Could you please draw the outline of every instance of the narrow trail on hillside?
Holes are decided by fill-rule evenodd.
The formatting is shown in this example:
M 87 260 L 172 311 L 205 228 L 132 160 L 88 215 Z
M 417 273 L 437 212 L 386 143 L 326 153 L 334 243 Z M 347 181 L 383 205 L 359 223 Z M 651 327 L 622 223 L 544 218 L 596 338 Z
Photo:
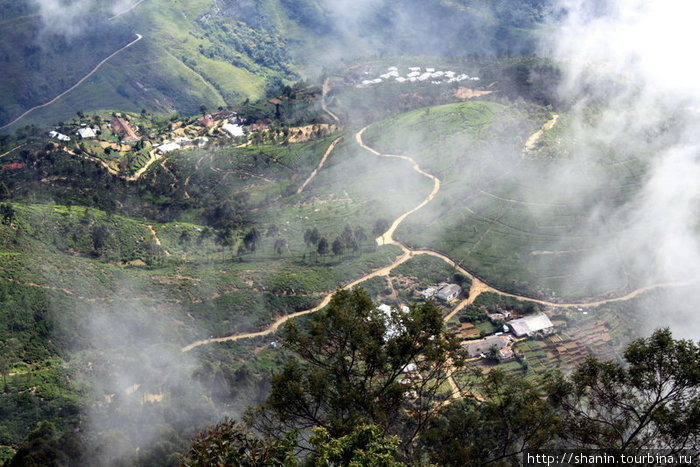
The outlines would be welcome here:
M 140 0 L 125 10 L 120 12 L 109 18 L 108 17 L 108 21 L 112 21 L 127 13 L 135 8 L 145 1 L 146 0 Z
M 112 167 L 105 161 L 96 157 L 88 155 L 83 154 L 79 154 L 74 151 L 66 146 L 62 146 L 61 150 L 75 157 L 81 158 L 87 160 L 97 163 L 101 165 L 111 174 L 115 176 L 119 176 L 119 172 Z
M 26 143 L 24 143 L 0 155 L 0 158 L 4 157 L 10 154 L 20 148 L 26 145 Z
M 296 193 L 298 194 L 302 193 L 305 188 L 322 168 L 326 161 L 329 155 L 334 149 L 336 145 L 342 138 L 342 136 L 339 136 L 331 143 L 325 152 L 317 167 L 313 170 L 309 176 L 299 188 Z
M 52 104 L 79 86 L 97 71 L 102 65 L 121 52 L 132 46 L 136 43 L 141 40 L 143 36 L 139 34 L 136 34 L 137 38 L 123 47 L 114 52 L 100 62 L 87 74 L 81 78 L 78 82 L 46 103 L 35 106 L 26 111 L 14 120 L 7 124 L 0 126 L 0 130 L 8 127 L 14 124 L 35 110 L 45 107 Z
M 149 160 L 138 170 L 132 175 L 128 177 L 125 177 L 125 180 L 130 181 L 135 181 L 139 179 L 148 169 L 152 164 L 156 162 L 163 157 L 163 154 L 158 155 L 156 149 L 154 149 L 149 152 Z
M 158 246 L 162 247 L 162 244 L 155 230 L 152 225 L 148 224 L 144 224 L 149 230 L 153 237 L 154 241 Z M 163 248 L 163 252 L 164 252 L 166 256 L 170 256 L 170 254 L 167 250 Z
M 527 154 L 531 153 L 537 143 L 544 132 L 549 130 L 555 125 L 558 120 L 559 116 L 558 114 L 554 114 L 550 120 L 543 124 L 541 128 L 530 136 L 527 140 L 524 146 L 521 157 L 524 158 Z
M 359 146 L 377 156 L 403 159 L 412 164 L 413 170 L 433 181 L 433 189 L 421 203 L 397 218 L 386 232 L 376 239 L 377 243 L 381 245 L 394 245 L 399 247 L 403 254 L 391 264 L 382 268 L 378 269 L 343 286 L 342 289 L 349 289 L 371 278 L 389 275 L 393 269 L 417 255 L 428 255 L 439 258 L 454 268 L 459 272 L 471 279 L 472 283 L 468 298 L 459 303 L 455 309 L 444 317 L 445 323 L 463 308 L 474 302 L 477 297 L 485 292 L 492 292 L 499 295 L 532 302 L 551 307 L 573 307 L 588 308 L 610 303 L 629 300 L 645 292 L 657 289 L 688 285 L 698 282 L 698 279 L 681 282 L 673 282 L 649 285 L 635 290 L 623 296 L 593 301 L 565 303 L 557 303 L 506 292 L 492 286 L 447 256 L 436 251 L 425 249 L 411 249 L 393 238 L 394 231 L 406 217 L 422 208 L 430 202 L 440 190 L 440 180 L 433 175 L 426 172 L 410 157 L 401 155 L 384 154 L 365 144 L 362 137 L 368 126 L 355 133 L 355 139 Z M 272 325 L 261 331 L 237 334 L 221 337 L 200 340 L 192 343 L 182 348 L 183 353 L 199 346 L 217 342 L 226 342 L 265 336 L 272 334 L 282 325 L 291 319 L 318 311 L 326 306 L 330 301 L 334 291 L 328 293 L 318 305 L 310 309 L 297 312 L 278 318 Z M 458 388 L 450 375 L 450 385 L 454 388 Z
M 328 76 L 324 81 L 322 87 L 322 97 L 321 104 L 323 111 L 327 113 L 336 123 L 336 124 L 340 125 L 340 120 L 338 116 L 334 113 L 330 111 L 327 105 L 327 95 L 330 90 L 330 79 Z

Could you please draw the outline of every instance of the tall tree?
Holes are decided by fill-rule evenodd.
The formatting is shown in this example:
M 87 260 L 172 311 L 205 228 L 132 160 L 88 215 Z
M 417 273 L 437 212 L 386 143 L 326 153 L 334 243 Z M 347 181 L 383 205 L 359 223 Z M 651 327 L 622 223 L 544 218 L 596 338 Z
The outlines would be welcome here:
M 569 377 L 558 374 L 551 378 L 547 387 L 550 400 L 560 411 L 566 427 L 564 441 L 573 446 L 627 450 L 649 448 L 677 451 L 700 448 L 700 347 L 689 340 L 674 340 L 668 328 L 655 331 L 651 337 L 635 340 L 627 348 L 624 354 L 625 364 L 613 361 L 602 362 L 591 356 Z
M 480 398 L 466 397 L 444 407 L 439 417 L 434 418 L 420 441 L 422 449 L 436 465 L 455 466 L 518 465 L 519 456 L 525 449 L 537 449 L 546 445 L 558 435 L 559 421 L 554 410 L 533 385 L 519 376 L 510 374 L 495 369 L 484 375 L 476 373 L 469 378 L 480 383 L 476 386 Z
M 331 248 L 334 254 L 334 255 L 338 256 L 342 255 L 345 251 L 345 246 L 343 241 L 338 237 L 336 237 L 336 238 L 333 242 Z
M 261 239 L 261 235 L 256 228 L 252 228 L 243 238 L 243 242 L 246 249 L 254 253 L 256 252 L 257 246 Z
M 314 315 L 307 334 L 291 323 L 285 329 L 285 346 L 298 356 L 290 360 L 280 374 L 273 377 L 271 395 L 254 417 L 259 427 L 271 433 L 284 433 L 296 428 L 323 427 L 333 439 L 348 435 L 359 425 L 370 423 L 383 427 L 384 432 L 400 435 L 402 450 L 406 453 L 413 449 L 413 440 L 436 413 L 441 401 L 450 394 L 441 393 L 449 368 L 463 366 L 463 353 L 456 339 L 446 333 L 439 308 L 432 301 L 413 307 L 407 312 L 396 311 L 389 316 L 378 309 L 364 290 L 356 288 L 351 291 L 338 290 L 333 296 L 327 310 Z
M 321 237 L 318 241 L 317 248 L 317 253 L 323 258 L 327 254 L 328 254 L 329 249 L 329 245 L 327 240 L 325 237 Z
M 380 218 L 375 221 L 375 223 L 373 229 L 373 234 L 378 236 L 383 234 L 383 233 L 387 231 L 390 225 L 388 221 L 384 218 Z
M 367 240 L 367 236 L 364 228 L 360 226 L 356 226 L 354 232 L 354 236 L 359 246 Z
M 285 249 L 288 249 L 288 243 L 285 239 L 281 238 L 280 238 L 275 241 L 274 248 L 275 253 L 280 257 L 283 253 Z

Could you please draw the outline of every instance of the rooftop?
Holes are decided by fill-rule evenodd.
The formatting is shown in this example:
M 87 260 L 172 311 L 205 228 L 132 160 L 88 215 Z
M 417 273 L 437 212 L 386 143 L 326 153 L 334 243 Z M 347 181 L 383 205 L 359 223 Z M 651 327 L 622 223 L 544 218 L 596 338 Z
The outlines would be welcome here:
M 538 314 L 510 321 L 507 324 L 512 330 L 517 337 L 533 334 L 540 331 L 545 331 L 553 328 L 553 325 L 549 318 L 543 312 Z

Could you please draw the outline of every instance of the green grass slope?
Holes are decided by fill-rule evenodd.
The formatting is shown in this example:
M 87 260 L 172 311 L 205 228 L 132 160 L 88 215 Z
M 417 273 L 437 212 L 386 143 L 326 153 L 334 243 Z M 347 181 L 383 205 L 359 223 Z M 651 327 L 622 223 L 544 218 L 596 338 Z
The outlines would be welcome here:
M 32 112 L 7 130 L 34 123 L 45 124 L 69 118 L 77 112 L 111 108 L 195 114 L 202 103 L 210 109 L 264 96 L 265 91 L 321 72 L 324 66 L 337 67 L 339 61 L 381 53 L 473 57 L 532 52 L 535 39 L 551 8 L 545 0 L 486 2 L 481 0 L 452 2 L 413 0 L 405 4 L 383 0 L 357 7 L 350 24 L 342 5 L 332 9 L 320 0 L 278 0 L 225 2 L 148 0 L 118 3 L 121 10 L 115 11 L 114 2 L 99 0 L 85 4 L 62 4 L 54 11 L 45 3 L 43 15 L 37 2 L 0 1 L 0 61 L 4 73 L 0 82 L 0 126 L 7 125 L 27 110 L 52 100 L 78 82 L 103 60 L 142 34 L 142 40 L 108 60 L 86 81 L 53 104 Z M 434 25 L 441 25 L 439 34 Z
M 566 137 L 566 116 L 553 133 L 559 137 L 545 136 L 538 151 L 543 157 L 523 157 L 524 141 L 548 118 L 546 112 L 536 106 L 516 105 L 507 106 L 485 102 L 467 102 L 417 110 L 372 125 L 366 132 L 366 140 L 385 153 L 410 155 L 426 170 L 442 179 L 442 188 L 433 201 L 399 227 L 397 237 L 414 247 L 430 247 L 443 251 L 487 281 L 503 289 L 546 299 L 589 297 L 622 290 L 640 283 L 643 278 L 628 277 L 623 260 L 587 265 L 586 259 L 610 257 L 610 240 L 613 236 L 613 221 L 594 217 L 602 206 L 618 206 L 635 196 L 645 166 L 642 159 L 631 157 L 620 163 L 611 163 L 609 150 L 602 151 L 599 159 L 588 159 L 579 163 L 568 159 L 551 159 L 552 154 L 568 154 L 573 142 Z

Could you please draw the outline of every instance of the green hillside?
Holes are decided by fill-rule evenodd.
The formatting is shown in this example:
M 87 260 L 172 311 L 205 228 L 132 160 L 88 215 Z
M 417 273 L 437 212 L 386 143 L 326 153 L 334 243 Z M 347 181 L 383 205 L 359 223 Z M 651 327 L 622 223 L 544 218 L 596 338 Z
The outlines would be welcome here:
M 55 11 L 39 8 L 40 2 L 1 0 L 0 7 L 0 61 L 3 65 L 3 78 L 0 82 L 0 126 L 7 125 L 32 107 L 45 104 L 75 85 L 111 54 L 118 52 L 73 90 L 50 105 L 34 110 L 7 130 L 34 123 L 44 125 L 67 119 L 77 112 L 109 108 L 121 110 L 196 113 L 202 104 L 211 109 L 265 96 L 265 90 L 313 76 L 342 62 L 378 53 L 392 55 L 437 55 L 472 58 L 532 52 L 535 37 L 548 9 L 548 1 L 504 2 L 466 1 L 454 2 L 413 0 L 399 4 L 382 0 L 355 10 L 353 23 L 346 23 L 343 15 L 347 7 L 340 3 L 335 11 L 319 0 L 216 1 L 198 0 L 192 2 L 155 0 L 114 3 L 105 0 L 63 5 Z M 435 36 L 434 26 L 440 24 L 441 38 Z M 120 51 L 137 38 L 140 34 L 143 39 Z

